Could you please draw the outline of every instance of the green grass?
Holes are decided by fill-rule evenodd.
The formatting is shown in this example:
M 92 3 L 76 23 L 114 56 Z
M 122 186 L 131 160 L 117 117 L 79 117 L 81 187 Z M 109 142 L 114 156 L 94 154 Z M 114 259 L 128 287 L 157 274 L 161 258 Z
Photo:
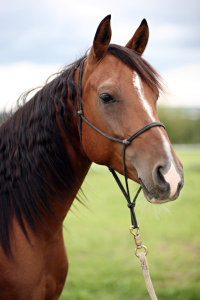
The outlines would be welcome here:
M 111 175 L 106 168 L 94 165 L 89 173 L 82 187 L 88 199 L 87 208 L 75 201 L 75 205 L 69 213 L 65 222 L 65 237 L 69 263 L 69 271 L 66 283 L 60 300 L 97 300 L 101 299 L 110 300 L 118 300 L 127 299 L 142 300 L 149 299 L 142 273 L 139 260 L 134 254 L 135 246 L 133 236 L 129 233 L 130 221 L 129 211 L 124 198 Z M 195 300 L 200 299 L 200 223 L 199 219 L 200 213 L 200 153 L 186 154 L 177 153 L 184 164 L 185 176 L 185 186 L 179 199 L 174 202 L 163 205 L 153 205 L 149 203 L 140 194 L 136 208 L 136 212 L 143 244 L 147 246 L 149 253 L 147 257 L 151 276 L 158 299 Z M 134 195 L 138 186 L 130 181 L 131 194 Z

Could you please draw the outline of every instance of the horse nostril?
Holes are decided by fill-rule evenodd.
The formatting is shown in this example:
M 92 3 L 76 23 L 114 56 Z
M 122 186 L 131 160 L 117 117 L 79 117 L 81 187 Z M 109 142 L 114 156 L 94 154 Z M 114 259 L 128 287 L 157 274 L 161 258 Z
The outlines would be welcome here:
M 170 186 L 168 182 L 167 183 L 163 175 L 163 167 L 161 166 L 157 166 L 159 167 L 156 167 L 153 173 L 153 178 L 154 184 L 155 184 L 157 188 L 163 192 L 169 191 L 170 190 Z
M 178 184 L 178 186 L 177 190 L 179 191 L 183 188 L 184 182 L 182 179 Z

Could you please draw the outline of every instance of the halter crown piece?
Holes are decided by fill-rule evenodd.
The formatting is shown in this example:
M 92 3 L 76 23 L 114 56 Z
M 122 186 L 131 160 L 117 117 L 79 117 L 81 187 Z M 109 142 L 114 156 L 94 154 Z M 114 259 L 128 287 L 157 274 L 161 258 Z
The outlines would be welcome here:
M 95 130 L 97 131 L 104 136 L 116 142 L 118 142 L 124 144 L 123 153 L 122 152 L 123 167 L 125 180 L 126 190 L 125 189 L 122 184 L 118 176 L 114 170 L 112 168 L 108 167 L 118 185 L 127 201 L 127 205 L 130 210 L 131 218 L 131 220 L 133 228 L 138 228 L 138 225 L 134 210 L 136 200 L 142 188 L 141 185 L 139 188 L 132 202 L 131 201 L 128 183 L 128 180 L 126 172 L 125 159 L 125 152 L 126 148 L 131 142 L 133 140 L 141 134 L 149 129 L 153 127 L 160 126 L 164 128 L 165 130 L 165 126 L 160 122 L 153 122 L 146 125 L 140 129 L 127 139 L 121 140 L 108 135 L 107 134 L 103 132 L 92 124 L 84 117 L 82 107 L 81 93 L 82 81 L 83 67 L 84 63 L 87 58 L 86 56 L 80 63 L 78 77 L 78 95 L 77 99 L 78 103 L 78 109 L 77 114 L 79 115 L 80 119 L 80 135 L 81 145 L 82 143 L 82 120 L 83 120 Z

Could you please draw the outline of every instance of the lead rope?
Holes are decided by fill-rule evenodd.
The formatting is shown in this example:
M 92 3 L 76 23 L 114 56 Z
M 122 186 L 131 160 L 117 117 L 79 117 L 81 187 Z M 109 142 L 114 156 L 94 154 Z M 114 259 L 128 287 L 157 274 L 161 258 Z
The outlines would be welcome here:
M 149 129 L 156 126 L 162 126 L 165 130 L 165 126 L 159 122 L 153 122 L 146 125 L 140 129 L 127 139 L 121 140 L 108 135 L 96 127 L 85 118 L 83 114 L 81 95 L 82 80 L 83 66 L 85 61 L 87 57 L 83 57 L 85 58 L 80 62 L 78 77 L 78 94 L 77 92 L 78 109 L 77 113 L 80 118 L 80 139 L 82 145 L 82 119 L 90 126 L 104 136 L 114 141 L 124 144 L 123 152 L 122 156 L 123 162 L 123 166 L 125 181 L 126 191 L 116 173 L 112 168 L 108 167 L 117 183 L 127 201 L 127 205 L 130 210 L 132 226 L 130 227 L 130 231 L 134 236 L 135 241 L 136 245 L 135 252 L 136 256 L 139 257 L 147 289 L 152 300 L 157 300 L 149 274 L 147 261 L 146 256 L 148 252 L 146 246 L 142 245 L 139 233 L 139 225 L 138 225 L 134 210 L 136 200 L 142 188 L 141 185 L 138 190 L 132 202 L 131 201 L 128 183 L 128 180 L 126 172 L 125 159 L 125 152 L 126 148 L 130 143 L 131 141 L 144 132 Z M 145 252 L 137 254 L 137 250 L 144 248 Z M 137 229 L 136 233 L 133 232 L 133 229 Z
M 109 168 L 120 189 L 125 197 L 127 201 L 127 205 L 130 209 L 132 225 L 130 228 L 130 231 L 134 238 L 136 246 L 135 250 L 135 254 L 140 260 L 141 267 L 143 272 L 143 274 L 147 289 L 149 293 L 151 300 L 157 300 L 157 299 L 153 285 L 150 276 L 146 256 L 148 252 L 147 248 L 143 245 L 142 244 L 139 232 L 139 225 L 137 224 L 137 220 L 135 214 L 134 209 L 136 202 L 136 200 L 142 188 L 141 185 L 137 192 L 132 202 L 130 200 L 130 195 L 129 191 L 127 175 L 126 176 L 125 159 L 125 153 L 126 145 L 124 146 L 123 157 L 124 174 L 126 186 L 127 191 L 126 192 L 124 188 L 115 171 L 111 168 Z M 137 250 L 143 249 L 142 248 L 146 251 L 141 253 L 137 254 Z M 132 230 L 137 229 L 136 233 Z
M 135 254 L 140 260 L 142 270 L 147 289 L 149 293 L 151 300 L 158 300 L 150 277 L 146 256 L 148 253 L 148 252 L 147 248 L 143 245 L 142 244 L 141 239 L 139 233 L 139 225 L 135 234 L 133 230 L 135 229 L 133 225 L 129 228 L 132 235 L 133 233 L 136 246 L 135 250 Z M 145 252 L 142 252 L 137 254 L 137 250 L 143 249 L 141 248 L 145 249 Z
M 155 292 L 150 276 L 149 272 L 148 267 L 146 256 L 147 255 L 143 252 L 141 253 L 139 253 L 138 256 L 139 257 L 142 269 L 144 278 L 145 280 L 146 286 L 149 293 L 151 299 L 153 300 L 157 300 L 157 296 L 156 296 Z

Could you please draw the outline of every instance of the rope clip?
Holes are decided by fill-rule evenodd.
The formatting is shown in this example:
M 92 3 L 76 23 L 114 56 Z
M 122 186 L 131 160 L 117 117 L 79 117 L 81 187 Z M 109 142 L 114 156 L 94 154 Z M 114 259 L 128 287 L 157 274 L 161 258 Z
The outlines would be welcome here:
M 139 234 L 139 224 L 137 228 L 134 228 L 134 226 L 131 226 L 130 229 L 130 233 L 134 236 L 135 244 L 136 244 L 135 253 L 135 254 L 138 258 L 140 256 L 137 254 L 137 250 L 139 249 L 143 249 L 141 248 L 145 249 L 145 257 L 148 253 L 148 252 L 147 248 L 143 245 L 142 244 L 141 238 Z M 137 229 L 136 233 L 132 230 Z
M 78 109 L 77 114 L 81 116 L 82 114 L 83 116 L 83 110 L 79 110 Z

